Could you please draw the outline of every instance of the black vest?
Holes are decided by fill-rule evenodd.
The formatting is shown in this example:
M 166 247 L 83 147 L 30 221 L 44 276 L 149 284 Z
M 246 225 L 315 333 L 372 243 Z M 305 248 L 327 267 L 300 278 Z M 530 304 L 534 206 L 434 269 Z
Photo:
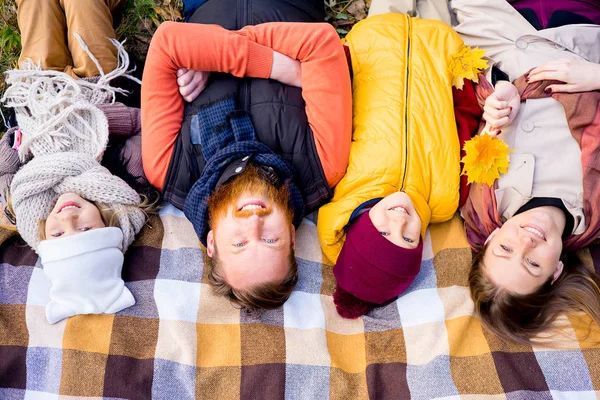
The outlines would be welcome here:
M 293 165 L 295 170 L 295 182 L 303 193 L 306 213 L 310 213 L 328 201 L 332 195 L 317 153 L 314 137 L 308 123 L 300 88 L 290 87 L 272 80 L 260 79 L 240 79 L 230 75 L 213 73 L 206 88 L 193 103 L 186 104 L 181 131 L 176 141 L 163 192 L 165 199 L 182 210 L 188 192 L 204 170 L 205 162 L 200 145 L 192 143 L 190 136 L 190 125 L 200 106 L 211 102 L 230 94 L 235 96 L 238 109 L 248 111 L 256 132 L 257 139 Z M 237 30 L 247 25 L 254 25 L 266 22 L 322 22 L 324 17 L 323 0 L 209 0 L 197 9 L 190 19 L 190 23 L 218 24 L 229 30 Z

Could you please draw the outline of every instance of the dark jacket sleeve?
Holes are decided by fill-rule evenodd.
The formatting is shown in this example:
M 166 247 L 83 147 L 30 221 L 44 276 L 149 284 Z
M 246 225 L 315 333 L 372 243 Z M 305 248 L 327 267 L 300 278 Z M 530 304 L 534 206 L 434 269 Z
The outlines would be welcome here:
M 14 175 L 21 166 L 17 151 L 12 148 L 14 137 L 14 133 L 18 128 L 15 127 L 6 132 L 0 141 L 0 194 L 5 200 Z
M 140 109 L 136 108 L 128 107 L 119 102 L 111 104 L 100 104 L 98 106 L 104 113 L 108 121 L 110 135 L 125 136 L 130 136 L 138 134 L 141 132 L 141 118 Z
M 108 121 L 110 138 L 109 141 L 109 147 L 105 153 L 102 164 L 110 170 L 114 174 L 122 178 L 130 184 L 135 184 L 146 185 L 147 181 L 143 169 L 141 151 L 141 114 L 139 108 L 128 107 L 121 103 L 97 105 L 104 113 Z

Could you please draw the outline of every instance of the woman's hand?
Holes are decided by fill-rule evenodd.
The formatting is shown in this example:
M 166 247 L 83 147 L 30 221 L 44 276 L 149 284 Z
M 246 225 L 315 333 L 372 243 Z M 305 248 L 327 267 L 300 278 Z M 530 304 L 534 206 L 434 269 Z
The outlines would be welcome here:
M 483 131 L 495 136 L 499 134 L 502 127 L 513 121 L 519 110 L 520 106 L 520 96 L 517 89 L 512 83 L 505 81 L 499 81 L 496 84 L 494 93 L 489 96 L 485 102 L 483 118 L 486 122 L 486 126 Z
M 189 70 L 185 68 L 180 68 L 177 72 L 177 82 L 179 86 L 179 91 L 186 102 L 190 102 L 194 101 L 205 88 L 207 84 L 210 73 L 205 71 Z
M 564 82 L 564 84 L 557 84 L 549 85 L 545 90 L 550 93 L 555 93 L 564 92 L 568 93 L 592 91 L 600 89 L 600 64 L 592 63 L 584 60 L 572 58 L 546 62 L 530 71 L 527 81 L 529 83 L 545 80 L 556 80 Z
M 269 78 L 290 86 L 302 87 L 301 72 L 301 65 L 300 61 L 291 58 L 275 51 L 273 53 L 273 59 L 271 73 Z

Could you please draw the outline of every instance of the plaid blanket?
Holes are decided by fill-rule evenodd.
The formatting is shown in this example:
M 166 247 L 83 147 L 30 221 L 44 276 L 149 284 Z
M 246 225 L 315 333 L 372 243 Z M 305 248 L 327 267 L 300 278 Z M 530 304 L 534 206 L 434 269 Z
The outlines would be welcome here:
M 124 278 L 137 301 L 136 305 L 115 315 L 76 316 L 51 326 L 45 319 L 44 307 L 48 300 L 48 287 L 36 255 L 12 232 L 0 230 L 0 399 L 56 399 L 85 398 L 127 399 L 236 399 L 437 399 L 595 399 L 600 397 L 600 350 L 591 344 L 600 340 L 600 331 L 596 328 L 588 335 L 589 317 L 580 316 L 563 319 L 574 339 L 565 341 L 562 349 L 506 344 L 484 332 L 474 314 L 466 283 L 470 252 L 460 218 L 430 227 L 424 243 L 425 248 L 421 272 L 402 298 L 357 320 L 344 320 L 337 315 L 331 298 L 335 282 L 331 266 L 323 264 L 314 224 L 306 219 L 296 233 L 300 271 L 298 287 L 283 308 L 251 316 L 231 306 L 226 299 L 214 296 L 207 280 L 201 250 L 193 228 L 180 211 L 168 206 L 146 227 L 138 241 L 128 250 Z M 600 264 L 600 248 L 592 247 L 582 254 L 588 263 Z

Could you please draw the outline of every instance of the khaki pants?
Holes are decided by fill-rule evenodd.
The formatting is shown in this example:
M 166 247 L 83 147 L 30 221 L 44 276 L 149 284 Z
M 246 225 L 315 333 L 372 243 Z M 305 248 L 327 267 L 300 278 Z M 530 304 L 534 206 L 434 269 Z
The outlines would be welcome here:
M 16 0 L 18 8 L 18 23 L 21 33 L 22 52 L 18 63 L 30 58 L 36 63 L 41 62 L 42 68 L 59 71 L 63 71 L 76 78 L 98 75 L 99 71 L 92 60 L 85 52 L 73 34 L 78 33 L 98 61 L 105 73 L 112 71 L 117 65 L 116 50 L 107 38 L 115 38 L 111 12 L 126 0 Z
M 432 19 L 441 21 L 450 24 L 451 22 L 448 4 L 448 0 L 373 0 L 369 10 L 369 16 L 390 12 L 403 13 L 413 16 L 417 16 L 424 19 Z

